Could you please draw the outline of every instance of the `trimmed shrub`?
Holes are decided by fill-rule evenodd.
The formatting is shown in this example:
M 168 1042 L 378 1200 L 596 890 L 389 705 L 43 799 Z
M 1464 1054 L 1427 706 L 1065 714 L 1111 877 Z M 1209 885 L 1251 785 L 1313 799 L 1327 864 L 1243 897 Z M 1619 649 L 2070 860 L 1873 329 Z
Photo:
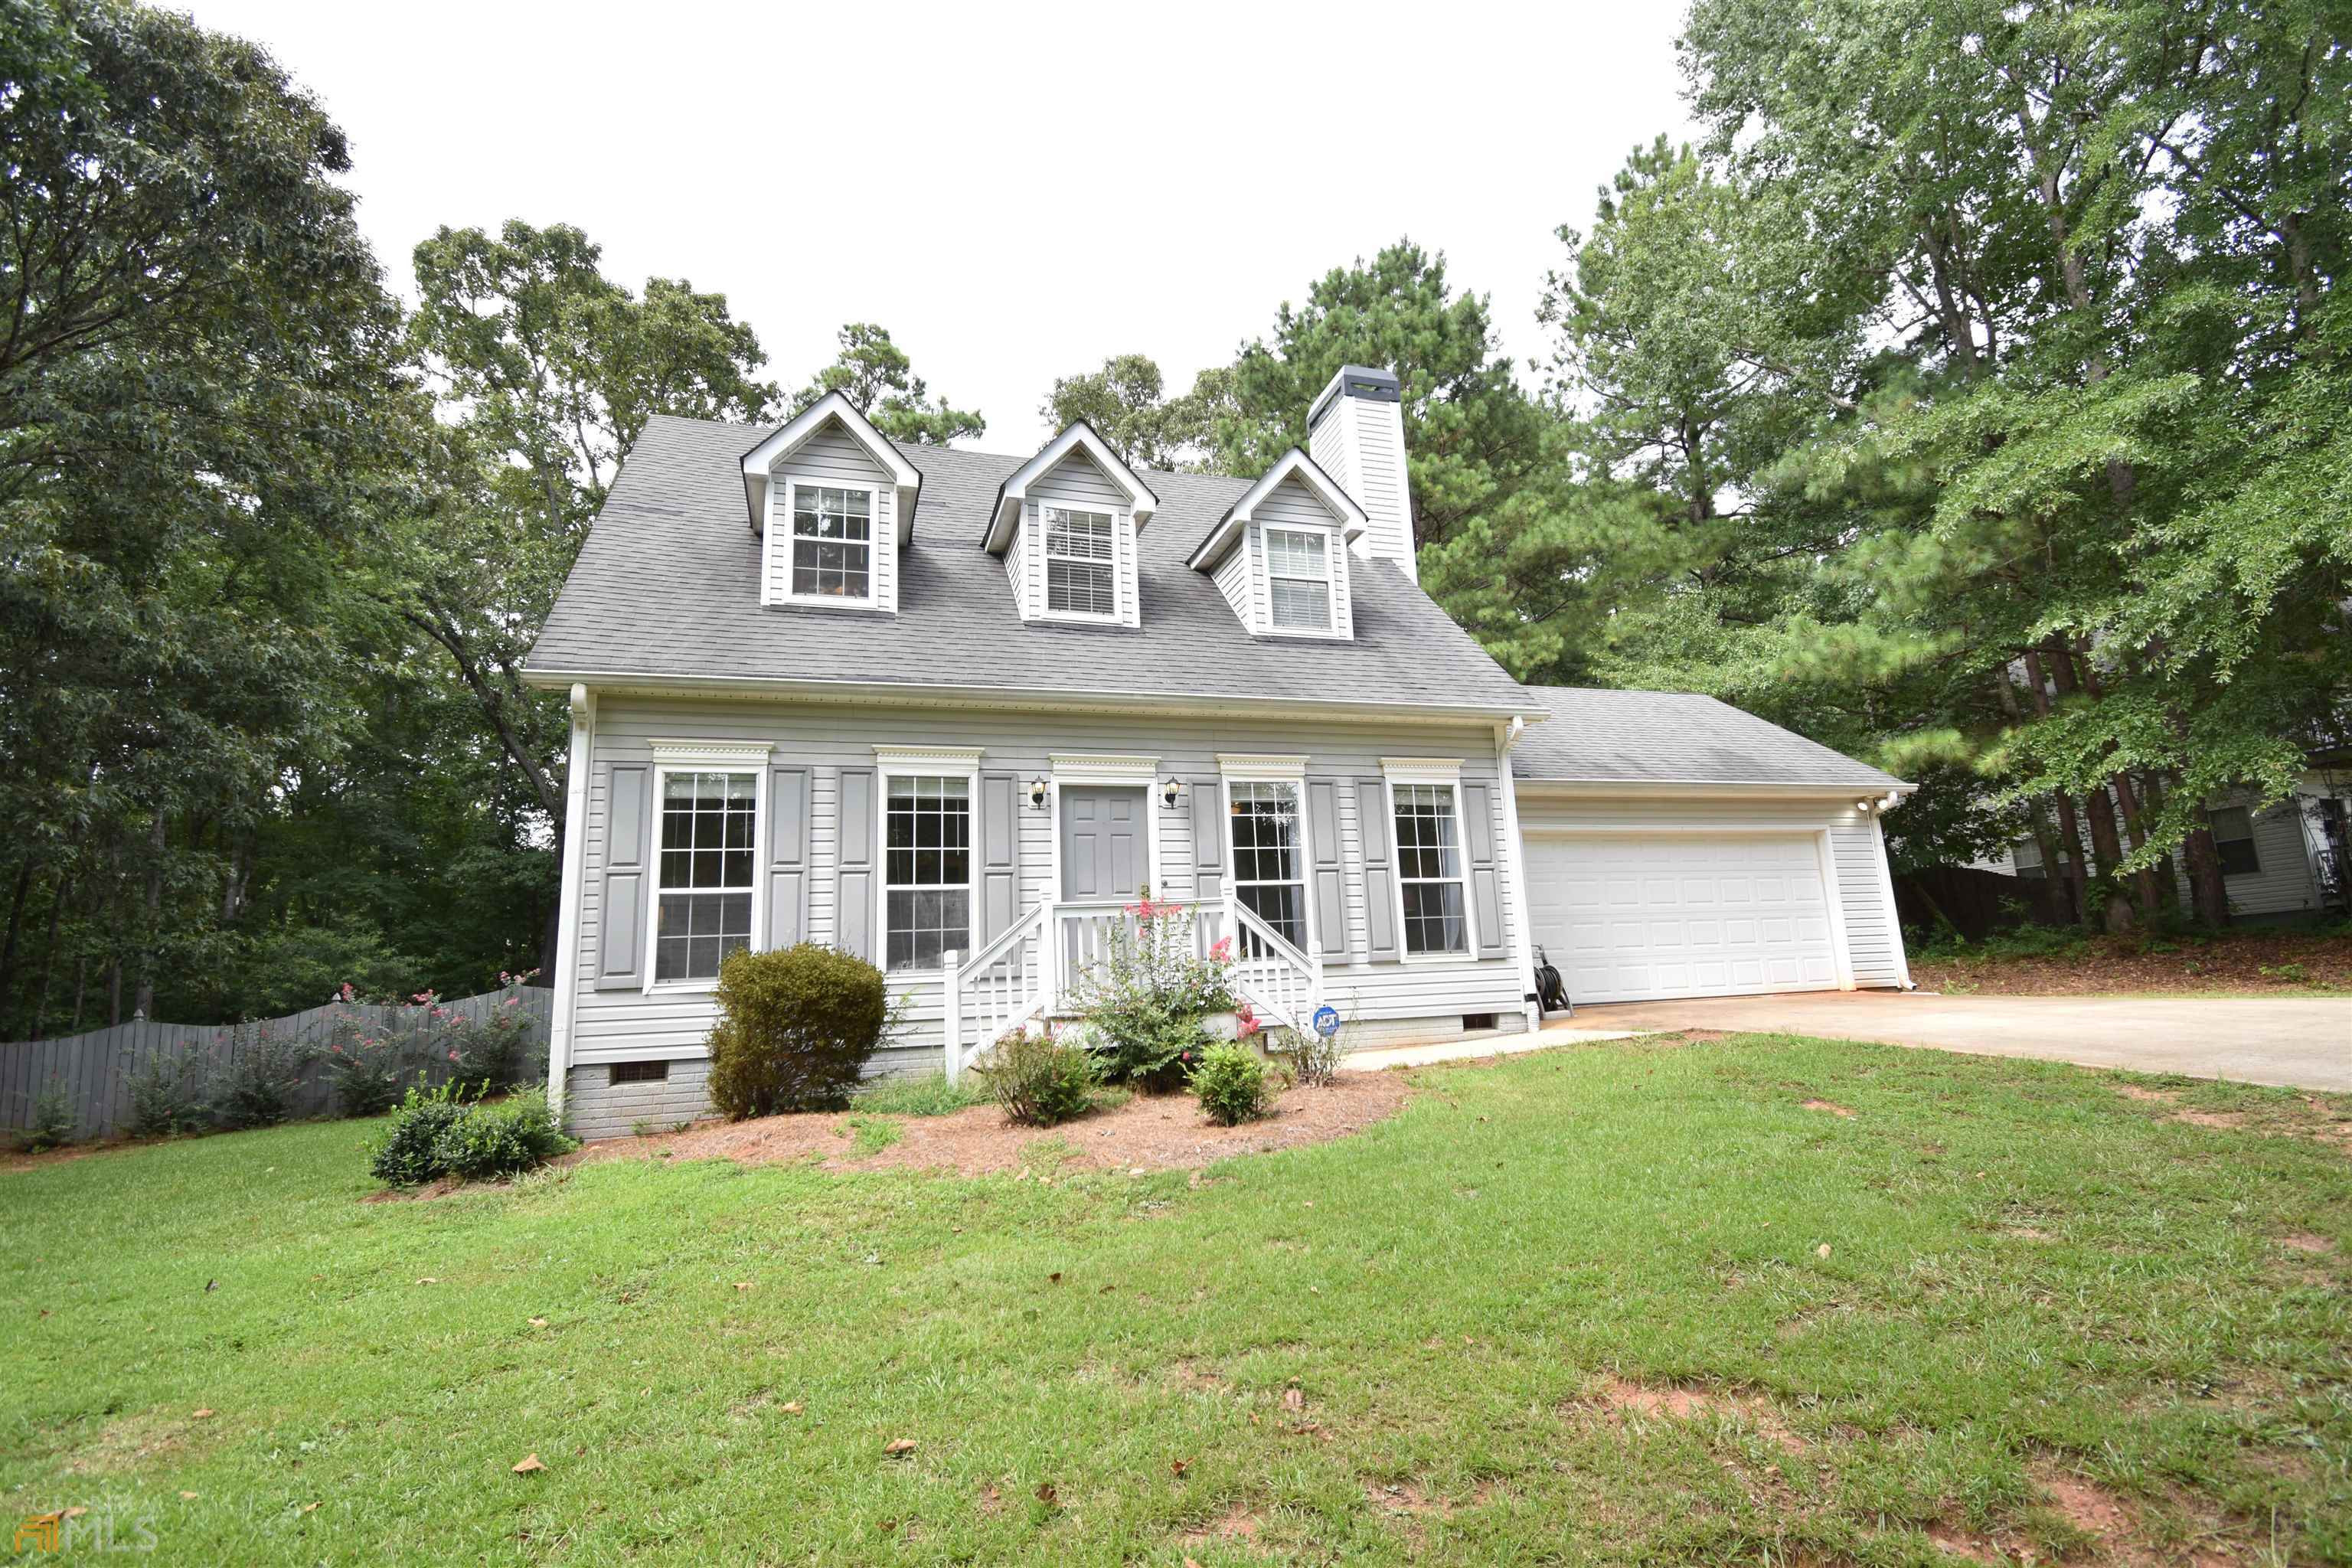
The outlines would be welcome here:
M 371 1172 L 378 1179 L 393 1186 L 417 1185 L 438 1179 L 448 1170 L 441 1149 L 445 1136 L 472 1109 L 459 1098 L 459 1087 L 454 1081 L 431 1089 L 411 1087 L 392 1116 L 389 1126 L 373 1152 Z
M 709 1035 L 709 1093 L 715 1107 L 732 1121 L 790 1110 L 842 1109 L 860 1080 L 863 1068 L 896 1021 L 882 973 L 870 963 L 834 948 L 805 942 L 784 950 L 738 951 L 722 963 L 714 994 L 720 1016 Z
M 1248 1047 L 1223 1042 L 1206 1049 L 1187 1080 L 1206 1115 L 1220 1125 L 1233 1126 L 1265 1116 L 1271 1108 L 1272 1092 L 1265 1062 Z
M 986 1069 L 990 1091 L 1013 1121 L 1033 1126 L 1050 1126 L 1071 1121 L 1092 1108 L 1101 1077 L 1093 1054 L 1046 1037 L 1014 1033 L 997 1042 Z
M 445 1173 L 468 1180 L 488 1180 L 518 1175 L 578 1146 L 559 1129 L 543 1089 L 520 1091 L 499 1102 L 469 1105 L 442 1132 L 434 1149 Z

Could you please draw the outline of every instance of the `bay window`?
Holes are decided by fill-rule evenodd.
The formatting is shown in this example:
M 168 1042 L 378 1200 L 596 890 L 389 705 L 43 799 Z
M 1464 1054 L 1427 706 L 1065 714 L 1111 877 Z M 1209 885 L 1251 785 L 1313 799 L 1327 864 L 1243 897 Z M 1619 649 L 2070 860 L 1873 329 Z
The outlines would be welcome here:
M 727 953 L 751 945 L 759 779 L 756 773 L 677 770 L 662 773 L 653 973 L 656 984 L 714 980 Z
M 971 781 L 965 776 L 892 775 L 888 781 L 885 824 L 884 910 L 886 968 L 895 970 L 939 969 L 943 951 L 971 951 Z

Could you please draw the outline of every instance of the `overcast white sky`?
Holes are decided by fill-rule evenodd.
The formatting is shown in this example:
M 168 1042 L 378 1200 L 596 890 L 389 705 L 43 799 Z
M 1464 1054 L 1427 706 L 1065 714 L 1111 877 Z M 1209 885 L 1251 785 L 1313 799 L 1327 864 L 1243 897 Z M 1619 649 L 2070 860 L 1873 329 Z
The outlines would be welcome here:
M 1526 363 L 1549 353 L 1534 312 L 1561 222 L 1590 226 L 1594 194 L 1637 141 L 1688 132 L 1672 46 L 1680 4 L 1559 5 L 1061 6 L 569 5 L 543 7 L 426 0 L 394 8 L 304 0 L 185 0 L 200 22 L 260 41 L 324 102 L 352 140 L 361 220 L 396 288 L 411 290 L 410 248 L 437 226 L 573 223 L 603 245 L 607 273 L 635 289 L 653 273 L 723 292 L 771 355 L 768 374 L 790 390 L 831 359 L 841 323 L 870 320 L 887 327 L 934 391 L 988 416 L 983 448 L 1026 453 L 1048 436 L 1035 410 L 1053 380 L 1128 350 L 1152 354 L 1181 390 L 1203 365 L 1223 363 L 1322 272 L 1405 235 L 1446 254 L 1454 283 L 1489 294 L 1507 349 Z

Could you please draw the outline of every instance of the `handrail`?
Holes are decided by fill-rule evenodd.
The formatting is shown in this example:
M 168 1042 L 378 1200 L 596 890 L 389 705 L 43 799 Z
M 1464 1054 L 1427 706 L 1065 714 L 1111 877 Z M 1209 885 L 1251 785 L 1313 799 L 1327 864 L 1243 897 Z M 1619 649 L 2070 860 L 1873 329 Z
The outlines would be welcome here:
M 1237 940 L 1232 971 L 1236 990 L 1255 1005 L 1267 1010 L 1274 1023 L 1295 1029 L 1303 1028 L 1320 1000 L 1322 973 L 1320 962 L 1306 953 L 1237 900 L 1228 900 L 1225 907 L 1233 921 Z M 1244 952 L 1254 943 L 1256 951 Z
M 943 954 L 943 1066 L 946 1079 L 955 1082 L 968 1059 L 988 1047 L 1007 1029 L 1025 1024 L 1048 1007 L 1053 991 L 1051 977 L 1055 959 L 1050 948 L 1055 905 L 1045 900 L 1024 911 L 996 938 L 966 961 L 950 952 Z M 978 1013 L 982 1037 L 969 1052 L 963 1043 L 966 991 L 973 991 L 975 1004 L 982 1001 L 976 986 L 1008 960 L 1013 967 L 1008 982 L 995 984 L 992 999 L 995 1005 Z M 1034 959 L 1019 953 L 1022 943 L 1034 941 Z
M 1248 931 L 1276 953 L 1304 972 L 1319 973 L 1319 962 L 1310 957 L 1237 899 L 1227 900 L 1238 928 Z
M 1044 919 L 1053 905 L 1041 902 L 1022 914 L 1003 932 L 987 945 L 962 960 L 955 972 L 958 977 L 978 967 L 993 962 L 1002 956 L 1003 952 L 1025 934 L 1024 928 Z

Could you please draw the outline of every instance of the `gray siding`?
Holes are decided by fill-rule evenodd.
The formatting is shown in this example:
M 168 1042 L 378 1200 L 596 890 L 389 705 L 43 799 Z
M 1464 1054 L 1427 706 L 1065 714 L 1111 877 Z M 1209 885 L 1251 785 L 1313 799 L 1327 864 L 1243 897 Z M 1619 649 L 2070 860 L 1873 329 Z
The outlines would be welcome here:
M 782 604 L 790 591 L 790 523 L 784 487 L 787 481 L 848 485 L 875 489 L 873 563 L 877 609 L 894 612 L 897 606 L 896 489 L 889 474 L 836 420 L 829 422 L 771 468 L 771 514 L 764 556 L 768 600 Z
M 614 765 L 649 758 L 649 739 L 683 736 L 772 746 L 772 766 L 808 768 L 807 933 L 813 942 L 834 942 L 839 929 L 835 871 L 841 861 L 839 791 L 842 770 L 872 766 L 876 744 L 982 748 L 983 771 L 1011 771 L 1023 780 L 1051 771 L 1051 752 L 1158 756 L 1158 772 L 1192 782 L 1218 779 L 1217 752 L 1307 753 L 1309 778 L 1379 779 L 1382 755 L 1459 757 L 1465 784 L 1496 779 L 1492 730 L 1485 725 L 1398 728 L 1076 715 L 1048 717 L 948 710 L 868 710 L 819 704 L 698 704 L 606 694 L 600 700 L 585 842 L 585 889 L 599 889 L 608 828 L 603 782 Z M 1346 952 L 1327 960 L 1326 990 L 1337 1006 L 1367 1021 L 1437 1019 L 1433 1036 L 1458 1027 L 1461 1013 L 1516 1013 L 1525 986 L 1510 957 L 1516 931 L 1507 924 L 1503 959 L 1444 964 L 1370 963 L 1366 949 L 1363 873 L 1353 787 L 1338 790 Z M 699 1058 L 713 1013 L 707 991 L 598 991 L 585 975 L 578 990 L 570 1059 L 582 1065 L 651 1057 Z M 1154 799 L 1150 809 L 1157 837 L 1152 885 L 1161 895 L 1188 900 L 1194 893 L 1194 847 L 1188 805 L 1167 811 Z M 937 1062 L 942 986 L 935 974 L 895 981 L 909 998 L 909 1035 L 885 1068 L 926 1068 Z M 1049 816 L 1024 805 L 1018 815 L 1020 894 L 1024 908 L 1044 897 L 1054 857 Z M 579 951 L 594 954 L 603 913 L 593 892 L 583 891 Z M 1499 788 L 1486 790 L 1497 842 L 1504 831 Z M 1520 900 L 1509 897 L 1505 907 L 1515 923 Z
M 1825 801 L 1570 795 L 1554 793 L 1522 779 L 1517 785 L 1517 809 L 1523 833 L 1584 823 L 1614 826 L 1654 826 L 1663 833 L 1680 827 L 1753 827 L 1763 830 L 1829 832 L 1837 886 L 1833 892 L 1843 916 L 1855 984 L 1864 987 L 1900 986 L 1904 982 L 1900 933 L 1892 921 L 1881 881 L 1882 853 L 1873 825 L 1852 809 L 1851 799 Z

